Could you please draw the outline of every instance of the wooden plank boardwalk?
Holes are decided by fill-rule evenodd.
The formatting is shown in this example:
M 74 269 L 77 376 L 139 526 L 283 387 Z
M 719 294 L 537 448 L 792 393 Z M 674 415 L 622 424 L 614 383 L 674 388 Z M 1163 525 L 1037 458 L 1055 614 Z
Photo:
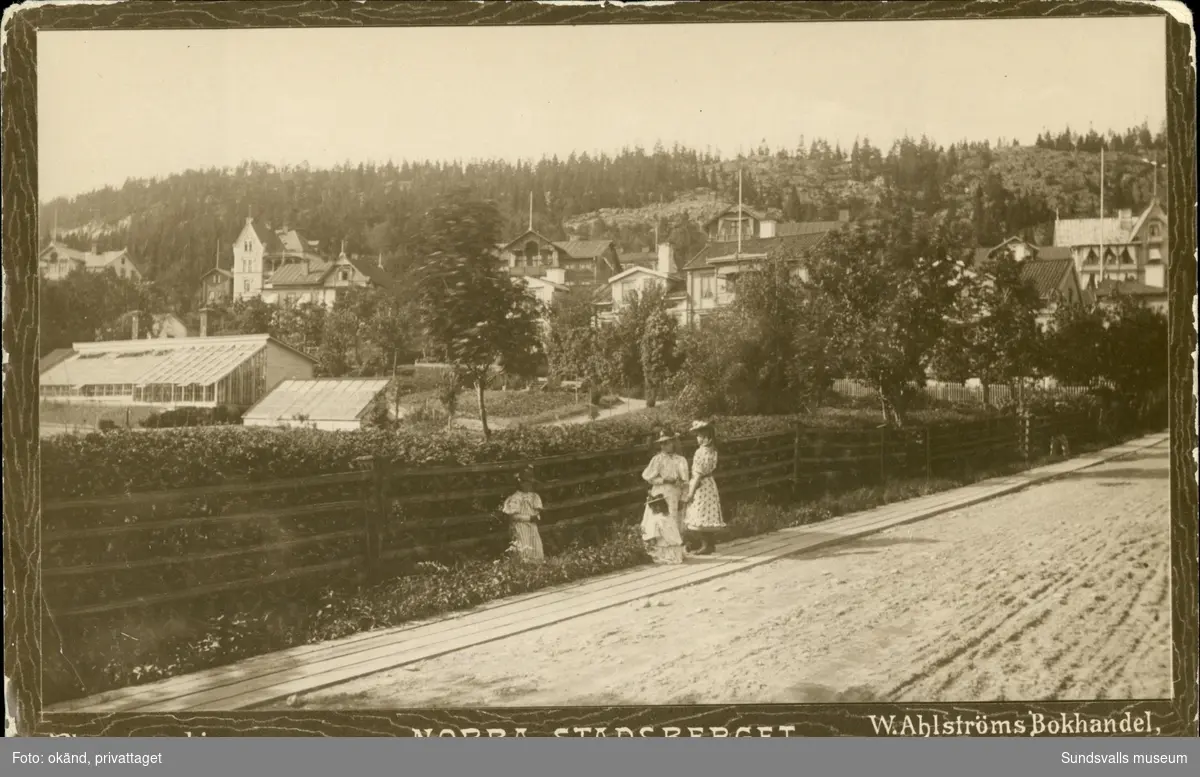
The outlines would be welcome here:
M 53 705 L 44 712 L 134 712 L 227 711 L 253 708 L 291 695 L 308 692 L 381 671 L 400 667 L 727 575 L 790 556 L 858 538 L 1014 492 L 1167 442 L 1166 432 L 1010 476 L 985 480 L 973 485 L 889 505 L 809 526 L 792 528 L 723 545 L 714 556 L 693 558 L 679 566 L 646 566 L 493 602 L 464 612 L 258 656 L 233 664 Z

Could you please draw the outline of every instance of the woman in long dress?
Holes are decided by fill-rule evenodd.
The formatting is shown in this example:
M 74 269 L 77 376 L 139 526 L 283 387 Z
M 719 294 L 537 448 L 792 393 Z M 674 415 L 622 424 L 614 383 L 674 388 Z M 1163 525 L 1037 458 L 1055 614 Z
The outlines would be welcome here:
M 513 537 L 513 545 L 519 557 L 525 562 L 540 563 L 544 560 L 543 546 L 536 523 L 540 518 L 543 506 L 540 496 L 536 493 L 532 474 L 527 471 L 518 475 L 518 489 L 503 504 L 502 510 L 510 519 Z
M 697 421 L 692 424 L 691 431 L 696 435 L 699 446 L 693 457 L 690 481 L 685 495 L 686 505 L 684 524 L 686 529 L 697 536 L 702 544 L 696 555 L 711 555 L 716 549 L 716 533 L 724 529 L 726 525 L 723 519 L 719 493 L 713 476 L 716 470 L 718 461 L 714 431 L 710 423 Z
M 684 562 L 685 550 L 681 534 L 682 494 L 688 480 L 688 466 L 686 458 L 677 453 L 675 437 L 663 433 L 656 442 L 660 445 L 660 452 L 654 456 L 642 474 L 642 478 L 651 486 L 641 525 L 642 537 L 647 544 L 648 552 L 656 563 L 677 564 Z

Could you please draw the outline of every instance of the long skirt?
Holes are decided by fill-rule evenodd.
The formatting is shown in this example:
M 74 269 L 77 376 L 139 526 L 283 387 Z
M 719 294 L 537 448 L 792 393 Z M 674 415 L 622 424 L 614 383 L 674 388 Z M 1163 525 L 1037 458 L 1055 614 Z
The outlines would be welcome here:
M 519 557 L 524 561 L 537 563 L 544 560 L 544 551 L 538 528 L 534 523 L 527 521 L 512 521 L 513 544 Z
M 655 491 L 665 497 L 670 508 L 666 514 L 655 513 L 648 505 L 645 509 L 641 525 L 642 538 L 647 544 L 647 551 L 655 563 L 666 564 L 676 564 L 683 563 L 685 556 L 684 543 L 680 532 L 678 492 Z
M 687 505 L 684 521 L 685 529 L 695 532 L 718 531 L 726 527 L 723 519 L 719 494 L 714 480 L 710 476 L 701 480 Z

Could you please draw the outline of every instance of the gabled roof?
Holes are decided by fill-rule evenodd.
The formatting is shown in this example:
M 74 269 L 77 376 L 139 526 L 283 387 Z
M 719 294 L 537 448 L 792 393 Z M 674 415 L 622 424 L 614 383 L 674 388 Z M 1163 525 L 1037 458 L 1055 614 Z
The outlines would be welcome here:
M 315 254 L 318 250 L 318 242 L 307 239 L 295 230 L 281 230 L 277 235 L 282 244 L 284 251 L 288 253 L 301 254 Z
M 1129 238 L 1129 232 L 1122 228 L 1120 218 L 1091 219 L 1079 219 L 1061 220 L 1056 223 L 1054 240 L 1055 246 L 1099 245 L 1103 234 L 1103 242 L 1107 245 L 1126 243 Z
M 658 256 L 657 252 L 633 252 L 621 254 L 618 257 L 622 267 L 627 269 L 632 266 L 639 266 L 653 268 L 657 266 Z
M 75 354 L 74 348 L 57 348 L 39 359 L 39 372 L 43 373 Z
M 824 233 L 836 230 L 846 226 L 849 222 L 841 221 L 811 221 L 809 222 L 781 222 L 776 225 L 776 236 L 781 237 L 819 233 Z
M 1152 212 L 1157 208 L 1162 209 L 1161 205 L 1155 197 L 1148 205 L 1134 223 L 1130 231 L 1131 237 L 1137 235 L 1142 229 L 1146 221 Z
M 755 238 L 742 240 L 740 255 L 765 255 L 771 250 L 785 247 L 802 250 L 818 245 L 829 233 L 829 231 L 770 238 Z M 726 257 L 735 257 L 739 252 L 738 241 L 714 242 L 709 243 L 684 266 L 683 271 L 691 271 L 703 268 Z
M 553 245 L 561 250 L 569 257 L 573 259 L 593 259 L 602 256 L 612 245 L 612 240 L 570 240 L 572 241 L 555 242 Z
M 635 265 L 627 268 L 609 278 L 605 285 L 610 285 L 634 274 L 648 274 L 664 280 L 683 280 L 678 274 L 672 274 L 664 273 L 655 268 L 649 268 Z
M 251 219 L 247 221 L 253 230 L 257 238 L 264 247 L 265 253 L 281 253 L 284 249 L 284 245 L 278 236 L 271 230 L 265 226 Z
M 1044 259 L 1039 257 L 1027 259 L 1021 263 L 1021 279 L 1031 283 L 1041 299 L 1046 299 L 1052 296 L 1060 287 L 1065 276 L 1073 270 L 1073 261 L 1069 259 Z
M 209 385 L 223 378 L 270 343 L 290 351 L 314 363 L 317 359 L 265 334 L 90 342 L 73 344 L 74 354 L 42 373 L 39 384 L 74 386 L 120 384 L 144 385 L 162 383 Z
M 1073 258 L 1072 251 L 1069 247 L 1059 246 L 1038 246 L 1020 238 L 1012 237 L 993 247 L 983 247 L 974 249 L 973 265 L 977 266 L 983 263 L 996 252 L 1014 242 L 1019 242 L 1024 244 L 1030 249 L 1037 260 L 1069 260 Z
M 90 269 L 103 269 L 122 257 L 127 257 L 127 251 L 124 249 L 93 253 L 89 252 L 85 254 L 85 258 L 86 266 Z
M 532 229 L 528 229 L 507 243 L 498 244 L 501 251 L 508 249 L 517 243 L 525 240 L 530 237 L 536 238 L 545 244 L 554 245 L 554 242 Z
M 273 288 L 283 286 L 317 286 L 322 284 L 326 276 L 333 268 L 335 264 L 315 256 L 307 256 L 299 261 L 293 261 L 283 265 L 274 272 L 267 281 Z
M 388 378 L 326 378 L 322 379 L 286 379 L 243 414 L 246 420 L 287 421 L 302 416 L 311 421 L 359 421 L 390 383 Z
M 113 250 L 102 252 L 79 251 L 59 242 L 54 241 L 39 253 L 39 258 L 45 259 L 52 250 L 60 258 L 66 258 L 72 261 L 82 263 L 90 270 L 98 270 L 103 269 L 122 257 L 129 257 L 126 249 Z
M 357 272 L 364 276 L 374 285 L 389 290 L 396 290 L 397 284 L 393 278 L 377 264 L 349 255 L 346 260 Z
M 768 214 L 744 205 L 740 206 L 735 205 L 727 208 L 710 218 L 705 224 L 706 228 L 726 216 L 743 214 L 757 220 L 763 220 L 769 218 Z
M 681 292 L 686 292 L 686 281 L 681 275 L 662 273 L 656 269 L 636 266 L 627 269 L 609 278 L 607 282 L 597 287 L 593 295 L 597 300 L 596 305 L 611 304 L 611 287 L 616 283 L 632 275 L 641 274 L 649 275 L 663 282 L 668 296 L 673 296 Z
M 57 241 L 53 241 L 39 253 L 39 258 L 47 256 L 52 251 L 56 253 L 59 258 L 66 258 L 74 261 L 85 262 L 86 252 L 72 248 L 63 243 Z
M 227 279 L 232 279 L 234 274 L 230 271 L 222 268 L 214 267 L 205 272 L 200 277 L 204 278 L 215 273 L 220 275 Z

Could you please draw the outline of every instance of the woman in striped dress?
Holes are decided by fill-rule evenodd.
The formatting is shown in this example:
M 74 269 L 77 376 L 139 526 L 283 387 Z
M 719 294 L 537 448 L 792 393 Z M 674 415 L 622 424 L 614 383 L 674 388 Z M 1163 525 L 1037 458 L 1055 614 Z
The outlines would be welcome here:
M 695 555 L 711 555 L 716 547 L 716 534 L 725 528 L 720 502 L 720 496 L 713 476 L 717 467 L 717 451 L 715 445 L 715 433 L 710 423 L 697 421 L 692 424 L 691 431 L 696 435 L 699 446 L 693 457 L 691 476 L 686 493 L 686 511 L 684 521 L 685 529 L 701 538 L 701 547 Z
M 510 518 L 513 535 L 513 546 L 521 560 L 533 563 L 541 563 L 544 559 L 543 546 L 537 526 L 543 507 L 540 497 L 534 490 L 535 485 L 531 473 L 526 471 L 518 475 L 518 489 L 505 502 L 501 510 Z

